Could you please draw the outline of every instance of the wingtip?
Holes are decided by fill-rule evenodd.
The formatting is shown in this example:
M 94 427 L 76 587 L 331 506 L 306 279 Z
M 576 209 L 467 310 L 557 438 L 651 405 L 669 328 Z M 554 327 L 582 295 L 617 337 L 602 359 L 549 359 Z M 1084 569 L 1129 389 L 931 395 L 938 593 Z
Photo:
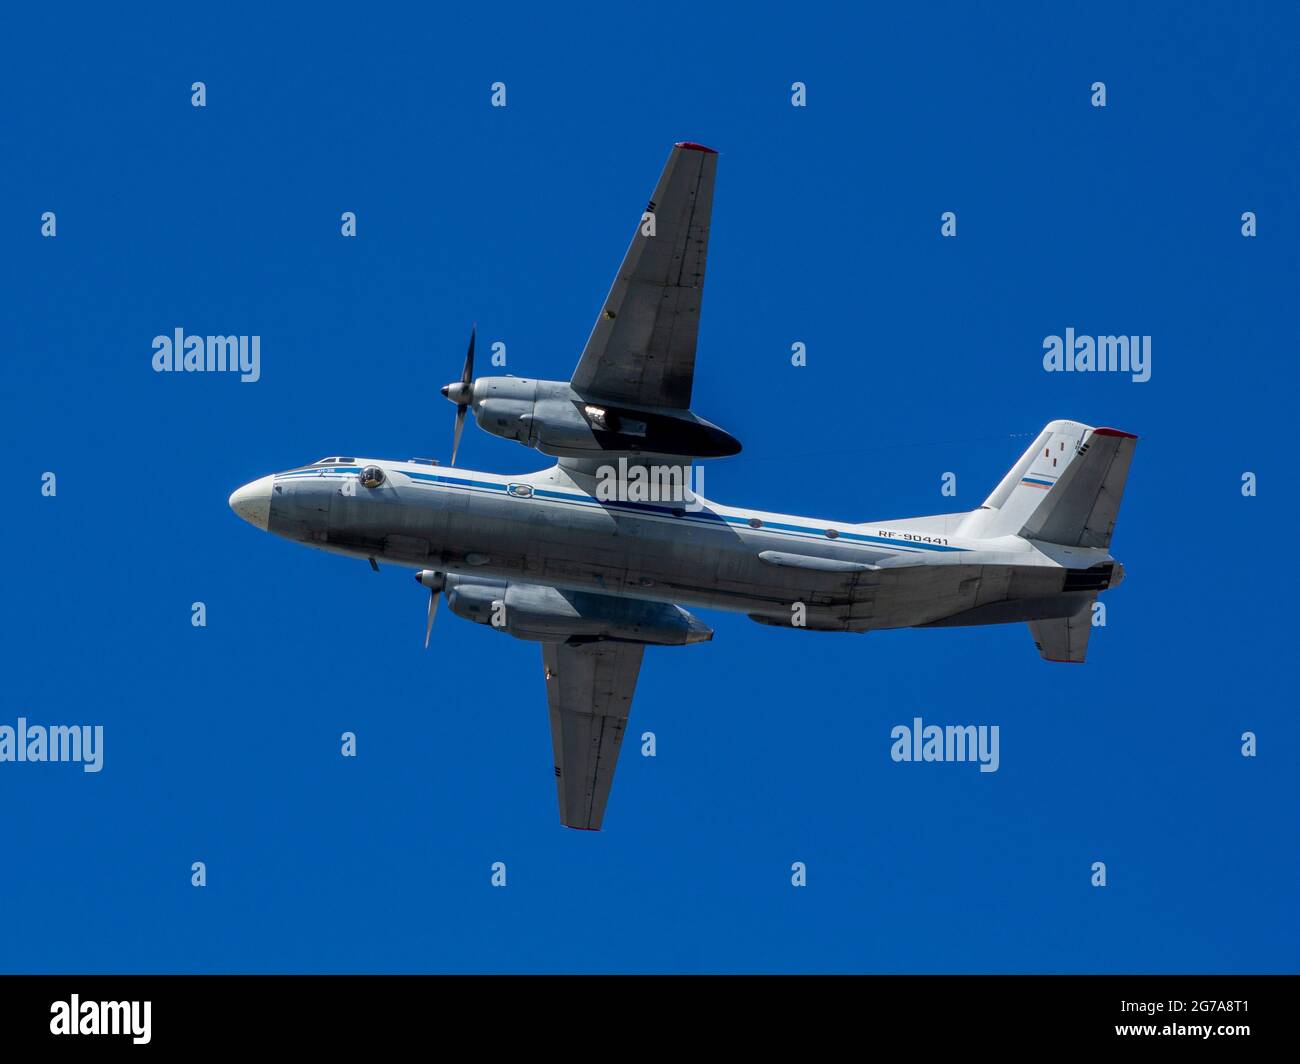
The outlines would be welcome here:
M 716 150 L 706 146 L 697 142 L 684 141 L 682 142 L 677 142 L 675 146 L 682 149 L 698 151 L 709 154 L 719 154 Z

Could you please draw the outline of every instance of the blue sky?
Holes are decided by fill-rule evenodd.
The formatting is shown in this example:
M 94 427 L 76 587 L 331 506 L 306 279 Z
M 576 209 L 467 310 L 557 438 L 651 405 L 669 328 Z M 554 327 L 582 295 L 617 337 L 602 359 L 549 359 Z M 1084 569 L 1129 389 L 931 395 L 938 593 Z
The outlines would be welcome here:
M 1295 971 L 1299 938 L 1293 577 L 1283 539 L 1294 525 L 1297 17 L 1280 4 L 1222 11 L 1208 5 L 926 6 L 868 11 L 805 5 L 540 8 L 503 4 L 490 9 L 233 6 L 97 12 L 43 6 L 11 17 L 2 69 L 0 331 L 6 345 L 0 426 L 10 463 L 1 722 L 104 724 L 104 768 L 0 764 L 0 971 Z M 471 321 L 519 375 L 567 379 L 670 145 L 689 138 L 721 150 L 694 408 L 744 441 L 744 454 L 707 465 L 706 492 L 719 501 L 853 522 L 976 507 L 1045 422 L 1061 417 L 1141 435 L 1113 548 L 1129 571 L 1081 668 L 1041 662 L 1024 626 L 840 636 L 789 632 L 710 612 L 711 645 L 647 651 L 629 733 L 656 732 L 656 759 L 627 743 L 602 834 L 559 827 L 538 649 L 441 613 L 430 651 L 421 650 L 425 598 L 404 569 L 380 572 L 254 532 L 226 508 L 237 484 L 327 454 L 448 456 L 453 414 L 437 389 L 458 374 Z M 152 373 L 151 338 L 175 330 L 262 336 L 261 381 Z M 910 719 L 1001 726 L 1001 769 L 892 763 L 889 731 Z M 1044 373 L 1042 340 L 1065 331 L 1151 335 L 1152 380 Z M 459 464 L 504 473 L 542 468 L 545 458 L 468 428 Z M 358 733 L 359 757 L 338 756 L 342 731 Z M 358 213 L 358 238 L 338 235 L 342 211 Z M 507 83 L 508 107 L 489 107 L 491 82 Z M 509 887 L 489 886 L 492 862 L 507 862 Z M 808 107 L 790 107 L 791 82 L 807 82 Z M 1259 236 L 1241 237 L 1241 212 L 1257 212 Z M 808 887 L 790 886 L 791 862 L 807 862 Z M 959 236 L 941 239 L 938 218 L 951 209 Z M 1258 734 L 1259 757 L 1240 756 L 1245 730 Z M 194 860 L 207 862 L 208 886 L 189 885 Z M 57 472 L 57 497 L 40 496 L 42 472 Z M 57 212 L 58 237 L 40 237 L 45 210 Z M 194 600 L 207 603 L 208 627 L 190 626 Z M 792 342 L 807 343 L 808 366 L 790 366 Z M 1258 474 L 1258 497 L 1242 497 L 1242 472 Z M 956 500 L 939 495 L 944 472 L 957 474 Z M 207 83 L 207 107 L 189 105 L 195 80 Z

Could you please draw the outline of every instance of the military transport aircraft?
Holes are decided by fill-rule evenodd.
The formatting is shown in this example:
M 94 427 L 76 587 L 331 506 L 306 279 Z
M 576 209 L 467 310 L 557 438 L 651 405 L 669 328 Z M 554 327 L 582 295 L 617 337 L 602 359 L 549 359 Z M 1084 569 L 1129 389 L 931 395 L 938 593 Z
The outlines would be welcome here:
M 1128 433 L 1066 421 L 1051 421 L 980 507 L 968 512 L 854 524 L 773 513 L 705 501 L 679 478 L 659 477 L 670 498 L 639 499 L 600 487 L 625 485 L 638 472 L 690 469 L 691 460 L 736 454 L 740 443 L 690 410 L 717 154 L 699 144 L 679 143 L 673 149 L 569 382 L 473 376 L 473 332 L 461 379 L 442 389 L 457 407 L 451 466 L 340 455 L 256 480 L 234 491 L 228 502 L 238 515 L 262 530 L 348 557 L 411 567 L 429 594 L 425 646 L 441 595 L 455 614 L 541 644 L 561 822 L 573 828 L 600 829 L 645 647 L 707 642 L 713 631 L 680 604 L 742 612 L 761 624 L 836 631 L 1027 622 L 1041 656 L 1050 661 L 1083 662 L 1095 597 L 1124 577 L 1108 550 L 1136 440 Z M 511 477 L 453 468 L 467 411 L 482 429 L 558 458 L 556 466 Z

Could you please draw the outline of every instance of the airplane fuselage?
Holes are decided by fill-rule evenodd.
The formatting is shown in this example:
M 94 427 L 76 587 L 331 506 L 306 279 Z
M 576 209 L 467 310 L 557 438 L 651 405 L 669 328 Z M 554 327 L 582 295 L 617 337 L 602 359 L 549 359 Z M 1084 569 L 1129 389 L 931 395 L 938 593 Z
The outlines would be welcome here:
M 618 502 L 599 499 L 592 479 L 559 467 L 515 477 L 407 462 L 359 459 L 349 465 L 303 467 L 263 479 L 270 495 L 265 527 L 281 536 L 331 552 L 419 569 L 435 569 L 472 579 L 512 581 L 746 613 L 763 622 L 819 630 L 855 631 L 941 624 L 983 624 L 1072 615 L 1098 589 L 1118 583 L 1123 571 L 1106 550 L 1037 544 L 1013 535 L 982 541 L 956 536 L 960 515 L 853 524 L 730 507 L 692 497 L 685 503 Z M 358 473 L 368 465 L 383 469 L 383 482 L 373 488 L 358 484 Z

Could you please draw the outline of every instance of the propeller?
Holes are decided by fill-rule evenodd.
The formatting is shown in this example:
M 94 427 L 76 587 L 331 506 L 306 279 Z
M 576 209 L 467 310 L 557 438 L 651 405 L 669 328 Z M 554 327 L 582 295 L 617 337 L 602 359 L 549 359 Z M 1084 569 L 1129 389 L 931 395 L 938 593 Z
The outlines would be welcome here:
M 458 406 L 454 432 L 453 449 L 450 464 L 454 466 L 467 410 L 473 399 L 473 367 L 475 347 L 476 323 L 472 329 L 461 379 L 444 386 L 441 390 L 442 395 Z
M 432 629 L 437 610 L 440 593 L 446 587 L 446 574 L 439 572 L 427 570 L 421 570 L 415 574 L 416 581 L 430 590 L 430 598 L 428 608 L 425 640 L 424 645 L 427 650 L 429 645 Z

